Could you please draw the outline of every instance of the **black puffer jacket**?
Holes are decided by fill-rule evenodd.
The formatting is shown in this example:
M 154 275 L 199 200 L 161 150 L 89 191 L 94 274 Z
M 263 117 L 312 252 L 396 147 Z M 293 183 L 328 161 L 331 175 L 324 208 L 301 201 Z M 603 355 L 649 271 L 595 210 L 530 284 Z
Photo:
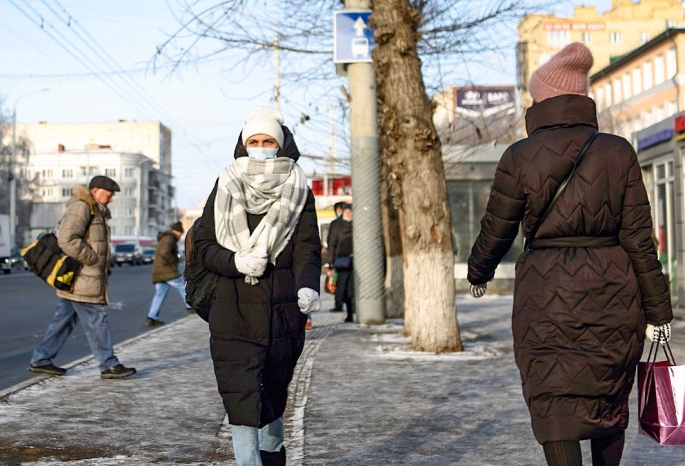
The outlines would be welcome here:
M 215 233 L 214 204 L 217 190 L 216 185 L 206 204 L 195 241 L 196 253 L 206 268 L 221 276 L 209 314 L 210 345 L 218 387 L 231 424 L 261 427 L 279 418 L 285 410 L 288 385 L 292 378 L 295 366 L 304 346 L 306 317 L 297 306 L 297 291 L 304 287 L 320 291 L 321 247 L 314 198 L 310 190 L 295 231 L 288 244 L 278 257 L 275 265 L 269 263 L 264 274 L 255 286 L 245 283 L 243 274 L 237 271 L 234 262 L 234 253 L 218 244 Z M 284 127 L 285 137 L 284 147 L 278 154 L 298 160 L 299 152 L 289 131 Z M 248 222 L 252 231 L 258 224 L 261 216 L 248 215 Z M 235 157 L 246 155 L 240 140 Z
M 663 324 L 672 320 L 670 296 L 651 236 L 652 226 L 650 207 L 635 152 L 626 139 L 603 133 L 597 137 L 568 186 L 538 231 L 536 244 L 545 247 L 524 253 L 517 260 L 512 324 L 516 362 L 521 373 L 524 397 L 530 411 L 534 433 L 539 442 L 603 437 L 626 429 L 628 423 L 628 398 L 633 384 L 636 365 L 642 353 L 646 323 Z M 526 118 L 529 137 L 509 147 L 499 163 L 481 230 L 470 255 L 468 278 L 471 284 L 483 284 L 493 277 L 496 268 L 516 237 L 521 223 L 527 238 L 561 183 L 570 171 L 584 144 L 597 128 L 595 101 L 583 96 L 563 95 L 542 101 L 529 109 Z M 615 244 L 589 246 L 599 237 Z M 575 246 L 563 245 L 562 241 L 576 241 Z

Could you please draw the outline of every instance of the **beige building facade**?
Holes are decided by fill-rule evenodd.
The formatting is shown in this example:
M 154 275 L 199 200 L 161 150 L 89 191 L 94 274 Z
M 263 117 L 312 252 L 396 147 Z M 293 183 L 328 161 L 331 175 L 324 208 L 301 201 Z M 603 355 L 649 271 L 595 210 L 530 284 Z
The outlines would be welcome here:
M 596 73 L 610 65 L 615 59 L 640 47 L 669 29 L 685 25 L 685 16 L 682 3 L 678 0 L 612 0 L 612 9 L 600 15 L 595 6 L 580 6 L 575 8 L 573 17 L 561 17 L 549 14 L 526 15 L 518 27 L 519 42 L 517 46 L 517 86 L 519 93 L 519 107 L 522 113 L 533 104 L 528 90 L 528 85 L 531 74 L 565 46 L 573 42 L 582 42 L 593 52 L 594 65 L 590 73 Z M 520 136 L 525 136 L 522 128 Z
M 596 101 L 600 130 L 620 135 L 631 141 L 633 134 L 657 123 L 685 109 L 685 29 L 670 28 L 590 76 L 590 96 Z

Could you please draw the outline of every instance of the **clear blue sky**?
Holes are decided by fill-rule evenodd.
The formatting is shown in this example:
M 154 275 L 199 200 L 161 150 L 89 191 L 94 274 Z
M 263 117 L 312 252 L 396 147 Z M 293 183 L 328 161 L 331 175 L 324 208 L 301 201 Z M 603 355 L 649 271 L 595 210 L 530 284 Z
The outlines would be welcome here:
M 168 6 L 177 4 L 175 0 L 72 0 L 0 0 L 0 42 L 3 46 L 0 64 L 0 96 L 5 115 L 10 115 L 18 97 L 48 87 L 48 92 L 22 98 L 16 106 L 18 124 L 45 121 L 53 123 L 102 122 L 123 119 L 130 121 L 160 121 L 173 130 L 173 173 L 177 190 L 177 203 L 180 208 L 196 207 L 199 199 L 209 195 L 219 170 L 231 163 L 233 150 L 245 116 L 254 105 L 272 105 L 273 68 L 266 66 L 239 80 L 237 72 L 228 80 L 222 72 L 231 66 L 228 57 L 220 57 L 170 75 L 168 70 L 147 71 L 156 48 L 179 26 Z M 500 72 L 470 70 L 480 84 L 515 84 L 514 47 L 513 42 Z M 302 153 L 328 155 L 329 135 L 307 134 L 306 124 L 296 137 Z M 288 126 L 296 124 L 302 108 L 289 107 L 287 100 L 295 100 L 296 96 L 283 95 L 282 109 Z M 610 8 L 610 0 L 589 0 L 571 3 L 597 5 L 601 13 Z M 322 171 L 323 167 L 302 158 L 300 163 L 307 172 Z M 126 74 L 95 77 L 90 71 L 126 70 Z M 568 15 L 571 8 L 563 7 L 559 11 Z M 81 57 L 78 61 L 65 48 Z

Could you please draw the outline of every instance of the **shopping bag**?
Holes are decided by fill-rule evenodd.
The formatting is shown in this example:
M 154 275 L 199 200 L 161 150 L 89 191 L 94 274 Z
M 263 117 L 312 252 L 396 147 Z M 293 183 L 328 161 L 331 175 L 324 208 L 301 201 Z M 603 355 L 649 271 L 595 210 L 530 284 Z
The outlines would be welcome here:
M 639 433 L 655 440 L 662 445 L 685 445 L 685 366 L 676 364 L 668 344 L 664 345 L 667 361 L 655 362 L 659 344 L 652 344 L 647 361 L 638 363 L 638 401 Z
M 330 267 L 326 273 L 327 277 L 325 283 L 325 288 L 324 286 L 325 291 L 331 294 L 335 294 L 336 292 L 337 286 L 338 274 L 336 270 Z

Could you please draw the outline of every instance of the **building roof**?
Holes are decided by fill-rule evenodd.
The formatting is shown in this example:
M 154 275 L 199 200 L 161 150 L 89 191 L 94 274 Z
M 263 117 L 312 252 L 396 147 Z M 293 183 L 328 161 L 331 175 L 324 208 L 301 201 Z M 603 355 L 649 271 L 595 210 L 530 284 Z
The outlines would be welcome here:
M 640 54 L 661 42 L 675 35 L 685 32 L 685 27 L 675 27 L 673 28 L 669 28 L 637 48 L 630 51 L 623 55 L 614 58 L 609 65 L 601 69 L 589 77 L 591 82 L 602 77 L 617 68 L 629 62 Z

